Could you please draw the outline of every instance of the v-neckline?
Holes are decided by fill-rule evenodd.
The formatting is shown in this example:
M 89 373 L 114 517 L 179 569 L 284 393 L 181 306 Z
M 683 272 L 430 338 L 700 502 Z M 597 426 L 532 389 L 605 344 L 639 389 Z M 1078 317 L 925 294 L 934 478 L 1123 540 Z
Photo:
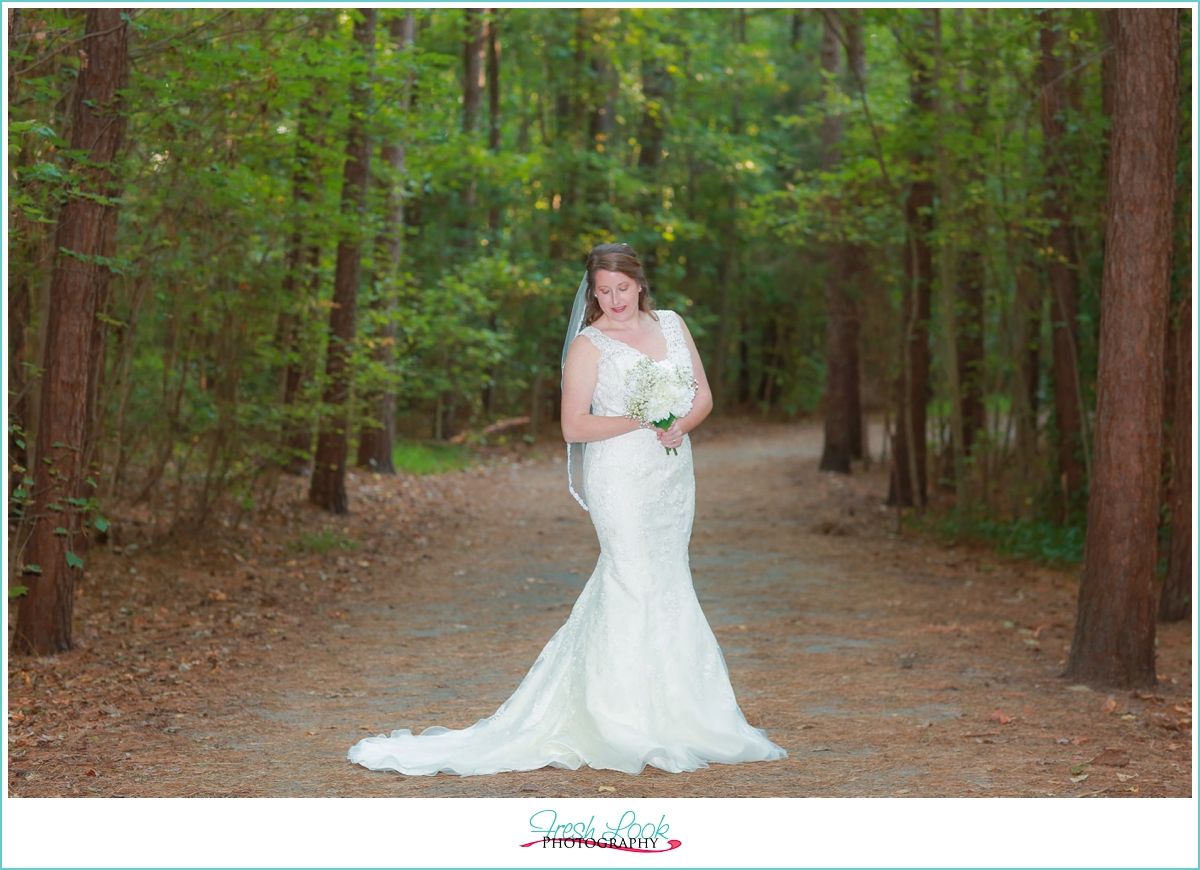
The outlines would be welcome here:
M 602 335 L 607 339 L 615 342 L 647 358 L 656 363 L 662 363 L 667 361 L 670 357 L 670 342 L 666 335 L 665 328 L 662 321 L 658 320 L 660 331 L 664 339 L 666 346 L 666 354 L 663 359 L 659 360 L 647 353 L 623 341 L 608 334 L 594 326 L 589 327 Z

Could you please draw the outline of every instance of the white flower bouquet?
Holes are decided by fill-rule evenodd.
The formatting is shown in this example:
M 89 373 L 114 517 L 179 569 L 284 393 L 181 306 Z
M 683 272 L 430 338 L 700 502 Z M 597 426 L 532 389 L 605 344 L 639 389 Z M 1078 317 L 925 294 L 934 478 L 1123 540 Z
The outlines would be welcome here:
M 654 426 L 666 431 L 676 419 L 684 416 L 691 411 L 697 383 L 692 377 L 669 360 L 657 361 L 644 356 L 629 372 L 626 383 L 625 417 L 639 421 L 646 426 Z M 668 453 L 677 454 L 677 448 L 666 448 Z

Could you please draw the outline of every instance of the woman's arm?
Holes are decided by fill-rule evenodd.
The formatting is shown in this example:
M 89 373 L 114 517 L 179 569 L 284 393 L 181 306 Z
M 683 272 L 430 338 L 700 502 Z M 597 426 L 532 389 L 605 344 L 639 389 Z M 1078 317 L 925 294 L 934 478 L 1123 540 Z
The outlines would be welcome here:
M 687 415 L 672 424 L 672 428 L 677 425 L 681 433 L 685 434 L 698 426 L 709 415 L 713 408 L 713 398 L 700 357 L 693 339 L 682 318 L 677 314 L 687 344 L 691 355 L 694 376 L 698 383 L 692 409 Z
M 607 417 L 590 414 L 590 409 L 597 382 L 600 352 L 586 336 L 579 336 L 572 342 L 563 371 L 563 387 L 561 427 L 564 440 L 569 443 L 601 441 L 639 429 L 639 422 L 621 417 Z

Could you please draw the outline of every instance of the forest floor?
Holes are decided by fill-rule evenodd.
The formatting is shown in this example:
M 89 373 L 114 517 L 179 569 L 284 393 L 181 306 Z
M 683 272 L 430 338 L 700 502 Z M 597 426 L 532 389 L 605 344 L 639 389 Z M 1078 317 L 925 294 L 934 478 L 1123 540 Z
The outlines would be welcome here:
M 477 469 L 432 477 L 358 475 L 350 482 L 352 514 L 336 519 L 307 507 L 299 479 L 282 511 L 250 528 L 222 524 L 189 538 L 152 544 L 150 514 L 117 517 L 121 546 L 93 550 L 75 608 L 78 649 L 49 659 L 12 658 L 9 668 L 9 796 L 532 796 L 592 797 L 797 796 L 1189 796 L 1191 792 L 1191 624 L 1159 625 L 1159 685 L 1153 692 L 1105 692 L 1061 679 L 1072 631 L 1077 573 L 999 557 L 990 551 L 896 529 L 895 515 L 882 507 L 887 474 L 879 467 L 847 477 L 818 472 L 819 424 L 707 426 L 694 441 L 699 500 L 691 553 L 697 593 L 725 654 L 742 710 L 790 755 L 780 762 L 713 767 L 687 774 L 546 770 L 472 778 L 412 777 L 368 771 L 346 762 L 346 750 L 358 739 L 399 728 L 462 727 L 490 714 L 510 694 L 569 611 L 599 554 L 590 522 L 568 495 L 560 450 L 495 458 Z

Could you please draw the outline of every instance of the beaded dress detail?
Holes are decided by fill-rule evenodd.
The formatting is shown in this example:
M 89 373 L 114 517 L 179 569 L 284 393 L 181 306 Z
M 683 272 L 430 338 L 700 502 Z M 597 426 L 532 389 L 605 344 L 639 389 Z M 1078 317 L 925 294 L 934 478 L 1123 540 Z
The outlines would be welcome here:
M 775 760 L 788 754 L 745 720 L 734 696 L 724 658 L 697 600 L 690 573 L 688 550 L 694 515 L 695 486 L 691 448 L 686 435 L 677 455 L 668 455 L 653 432 L 641 429 L 589 445 L 585 457 L 588 507 L 602 548 L 599 560 L 565 624 L 552 637 L 512 696 L 490 717 L 457 732 L 436 725 L 417 735 L 406 729 L 363 740 L 351 748 L 348 759 L 371 769 L 397 771 L 408 775 L 446 773 L 464 776 L 552 767 L 610 769 L 635 774 L 648 765 L 670 772 L 690 771 L 716 763 Z M 623 415 L 627 373 L 646 355 L 590 326 L 581 331 L 601 351 L 591 412 L 603 416 Z M 659 321 L 667 342 L 669 360 L 691 373 L 691 359 L 677 314 L 660 310 Z

